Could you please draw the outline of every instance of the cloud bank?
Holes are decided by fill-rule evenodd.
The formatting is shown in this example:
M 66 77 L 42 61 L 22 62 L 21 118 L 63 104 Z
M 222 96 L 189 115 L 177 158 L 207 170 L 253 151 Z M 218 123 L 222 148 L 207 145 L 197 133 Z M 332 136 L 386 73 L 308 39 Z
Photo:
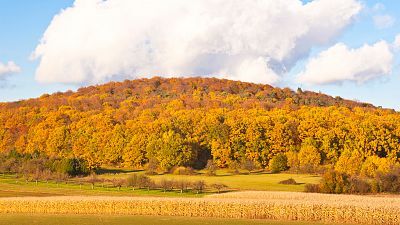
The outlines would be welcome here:
M 312 47 L 329 44 L 350 24 L 361 9 L 361 4 L 356 0 L 316 0 L 306 4 L 298 0 L 190 0 L 143 0 L 76 0 L 73 6 L 62 11 L 54 17 L 44 34 L 41 41 L 32 54 L 32 58 L 40 61 L 36 74 L 36 79 L 41 82 L 82 83 L 98 83 L 115 79 L 161 76 L 210 76 L 261 83 L 275 83 L 294 66 L 297 61 L 307 56 Z
M 314 58 L 310 59 L 306 65 L 305 70 L 299 74 L 298 81 L 302 83 L 315 84 L 324 84 L 341 83 L 345 81 L 353 81 L 360 83 L 379 77 L 390 74 L 392 69 L 393 59 L 393 54 L 389 44 L 383 40 L 372 45 L 365 45 L 359 48 L 353 49 L 348 48 L 345 44 L 339 43 L 322 52 Z
M 1 63 L 0 61 L 0 79 L 4 79 L 7 76 L 12 74 L 19 73 L 21 71 L 20 67 L 15 64 L 15 62 L 11 61 L 6 62 L 8 63 Z

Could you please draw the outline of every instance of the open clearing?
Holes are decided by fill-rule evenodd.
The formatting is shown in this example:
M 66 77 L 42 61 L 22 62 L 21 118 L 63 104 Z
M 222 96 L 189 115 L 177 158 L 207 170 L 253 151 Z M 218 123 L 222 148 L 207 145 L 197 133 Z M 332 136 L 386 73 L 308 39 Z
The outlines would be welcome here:
M 190 175 L 183 175 L 167 174 L 150 176 L 152 180 L 157 181 L 164 179 L 175 180 L 179 180 L 181 179 L 189 181 L 193 181 L 204 180 L 207 184 L 220 183 L 225 184 L 230 188 L 238 190 L 246 190 L 269 191 L 287 191 L 300 192 L 304 191 L 305 184 L 310 183 L 315 184 L 320 181 L 321 177 L 317 175 L 305 174 L 300 174 L 280 173 L 274 174 L 263 172 L 255 172 L 248 174 L 233 174 L 226 170 L 222 169 L 217 171 L 216 176 L 206 176 L 204 171 L 198 171 L 200 174 Z M 126 178 L 131 175 L 137 173 L 145 173 L 142 171 L 125 171 L 121 170 L 116 173 L 106 173 L 98 176 L 101 178 L 106 178 L 110 179 L 115 178 Z M 294 179 L 300 184 L 296 185 L 289 185 L 279 184 L 280 181 L 289 179 L 290 178 Z
M 217 176 L 185 175 L 177 175 L 167 174 L 159 176 L 152 176 L 151 178 L 155 180 L 155 181 L 163 179 L 183 179 L 191 181 L 203 180 L 207 183 L 222 183 L 233 189 L 244 190 L 271 191 L 287 191 L 300 192 L 304 191 L 304 185 L 307 183 L 319 183 L 320 177 L 315 175 L 301 174 L 289 174 L 283 173 L 279 174 L 261 173 L 255 173 L 253 174 L 244 175 L 240 175 L 218 174 Z M 290 178 L 294 179 L 300 184 L 296 185 L 289 185 L 279 184 L 280 181 L 289 179 Z
M 86 195 L 126 196 L 148 196 L 183 197 L 201 197 L 206 194 L 196 194 L 192 192 L 179 193 L 179 191 L 174 191 L 164 192 L 160 190 L 152 190 L 148 191 L 144 189 L 132 191 L 132 188 L 122 187 L 119 191 L 117 188 L 108 186 L 101 183 L 96 183 L 94 189 L 87 183 L 78 184 L 80 180 L 79 177 L 66 182 L 55 183 L 54 181 L 45 182 L 40 180 L 37 184 L 34 182 L 27 182 L 21 178 L 17 178 L 13 175 L 7 175 L 5 176 L 0 176 L 0 197 L 37 196 L 79 195 Z M 217 176 L 206 176 L 202 174 L 194 175 L 178 175 L 168 174 L 151 176 L 151 179 L 159 183 L 162 179 L 175 180 L 175 181 L 182 180 L 191 181 L 204 180 L 207 184 L 222 183 L 228 186 L 230 190 L 248 190 L 271 191 L 279 191 L 302 192 L 306 183 L 318 183 L 320 179 L 319 176 L 304 174 L 288 174 L 284 173 L 280 174 L 256 173 L 245 175 L 231 175 L 222 170 L 217 172 Z M 100 175 L 97 177 L 110 179 L 115 178 L 125 178 L 135 173 L 143 173 L 142 171 L 138 172 L 123 172 L 119 171 L 116 173 L 108 173 Z M 279 184 L 279 182 L 291 178 L 295 179 L 300 184 L 296 185 L 289 185 Z

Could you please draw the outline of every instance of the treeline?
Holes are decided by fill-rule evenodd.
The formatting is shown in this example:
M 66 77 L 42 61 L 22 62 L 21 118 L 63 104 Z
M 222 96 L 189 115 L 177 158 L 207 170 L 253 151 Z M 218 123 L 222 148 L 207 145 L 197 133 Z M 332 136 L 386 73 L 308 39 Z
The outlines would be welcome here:
M 63 179 L 68 177 L 77 176 L 83 176 L 87 175 L 92 171 L 89 171 L 87 164 L 83 159 L 73 158 L 51 158 L 37 154 L 22 154 L 12 151 L 8 154 L 0 153 L 0 171 L 3 175 L 8 174 L 17 174 L 18 176 L 22 176 L 28 180 L 40 180 Z
M 336 194 L 365 194 L 374 193 L 372 194 L 381 193 L 400 193 L 400 170 L 399 166 L 394 168 L 391 168 L 391 170 L 387 172 L 378 172 L 373 178 L 369 178 L 364 176 L 348 175 L 348 174 L 332 170 L 325 173 L 322 178 L 321 182 L 318 184 L 308 184 L 304 187 L 306 192 L 314 192 Z
M 214 79 L 155 79 L 129 81 L 85 88 L 76 92 L 58 93 L 50 96 L 46 95 L 36 99 L 0 105 L 0 151 L 7 155 L 12 152 L 31 156 L 38 155 L 52 159 L 74 159 L 84 161 L 85 169 L 92 170 L 102 165 L 110 165 L 134 168 L 146 168 L 150 165 L 160 171 L 168 171 L 177 166 L 192 167 L 198 169 L 204 168 L 210 159 L 219 168 L 244 166 L 272 170 L 276 172 L 289 169 L 295 171 L 317 172 L 333 168 L 351 175 L 361 175 L 373 178 L 378 172 L 388 172 L 390 168 L 398 164 L 400 155 L 400 115 L 394 111 L 376 108 L 368 105 L 314 93 L 274 88 L 268 86 Z

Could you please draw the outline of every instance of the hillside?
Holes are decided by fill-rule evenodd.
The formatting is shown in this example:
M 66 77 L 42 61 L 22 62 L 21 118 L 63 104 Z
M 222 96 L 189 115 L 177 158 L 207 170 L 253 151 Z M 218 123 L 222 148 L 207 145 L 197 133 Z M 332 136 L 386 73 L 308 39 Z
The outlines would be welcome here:
M 0 151 L 5 155 L 22 155 L 29 158 L 45 157 L 50 158 L 76 158 L 85 161 L 88 168 L 92 169 L 104 165 L 109 165 L 141 168 L 153 159 L 160 170 L 168 170 L 175 166 L 188 166 L 202 169 L 211 158 L 218 167 L 234 167 L 238 164 L 250 164 L 255 167 L 266 168 L 277 155 L 285 154 L 288 160 L 287 166 L 294 170 L 316 171 L 321 165 L 330 165 L 347 172 L 356 174 L 365 173 L 372 176 L 377 170 L 383 170 L 398 161 L 400 149 L 400 115 L 394 111 L 381 109 L 367 104 L 307 91 L 275 88 L 268 85 L 263 85 L 211 78 L 154 78 L 120 82 L 113 82 L 102 85 L 81 88 L 76 92 L 69 91 L 64 93 L 47 94 L 35 99 L 0 104 Z M 367 166 L 374 168 L 372 172 Z
M 250 108 L 257 106 L 267 109 L 281 107 L 288 102 L 291 102 L 293 106 L 343 106 L 351 108 L 356 107 L 374 107 L 370 104 L 357 102 L 343 99 L 339 97 L 334 98 L 328 95 L 307 91 L 303 91 L 300 89 L 295 92 L 288 88 L 275 88 L 269 85 L 265 85 L 248 83 L 223 79 L 209 78 L 173 78 L 167 79 L 157 77 L 150 79 L 127 80 L 123 82 L 111 82 L 106 84 L 81 88 L 76 92 L 69 91 L 64 93 L 59 92 L 51 95 L 46 94 L 36 99 L 32 99 L 10 103 L 0 103 L 1 108 L 26 107 L 45 107 L 49 109 L 57 109 L 58 107 L 67 105 L 81 111 L 96 110 L 103 109 L 105 105 L 117 108 L 126 103 L 142 109 L 147 108 L 152 108 L 176 99 L 182 100 L 186 109 L 201 108 L 232 107 L 228 100 L 235 101 L 235 106 Z M 146 103 L 141 102 L 146 99 Z

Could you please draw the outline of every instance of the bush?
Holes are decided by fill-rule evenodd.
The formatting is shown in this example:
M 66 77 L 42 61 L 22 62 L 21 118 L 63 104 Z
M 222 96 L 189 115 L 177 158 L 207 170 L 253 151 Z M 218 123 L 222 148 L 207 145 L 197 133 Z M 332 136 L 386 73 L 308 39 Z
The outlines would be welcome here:
M 178 180 L 180 181 L 176 181 L 174 185 L 175 186 L 179 189 L 182 194 L 184 190 L 185 191 L 186 191 L 190 185 L 190 182 L 189 182 L 185 180 Z
M 88 177 L 86 178 L 86 182 L 87 182 L 91 184 L 91 188 L 94 189 L 96 183 L 103 182 L 103 179 L 97 177 L 97 175 L 93 173 L 94 174 L 92 174 Z
M 16 172 L 16 168 L 18 167 L 18 162 L 15 158 L 5 159 L 7 158 L 2 158 L 0 164 L 0 172 L 4 174 L 7 173 Z
M 146 166 L 146 175 L 156 175 L 157 173 L 157 171 L 159 164 L 158 160 L 154 158 L 150 158 L 148 164 Z
M 70 176 L 85 175 L 89 174 L 89 171 L 86 163 L 83 159 L 73 158 L 65 158 L 67 159 L 63 159 L 57 162 L 56 160 L 55 165 L 55 170 L 60 173 L 64 173 L 70 175 Z
M 132 187 L 133 191 L 136 187 L 139 188 L 139 189 L 144 187 L 150 189 L 148 188 L 152 188 L 154 186 L 154 182 L 146 175 L 142 174 L 132 174 L 134 175 L 130 175 L 127 179 L 126 182 L 129 187 Z
M 170 191 L 172 191 L 174 187 L 174 182 L 172 180 L 162 179 L 159 184 L 159 187 L 162 188 L 163 192 Z
M 372 187 L 370 183 L 363 179 L 355 177 L 353 177 L 349 179 L 349 183 L 350 183 L 347 193 L 354 194 L 362 194 L 371 193 L 372 191 Z
M 272 158 L 269 164 L 269 167 L 272 173 L 278 173 L 282 171 L 284 171 L 288 169 L 287 162 L 288 164 L 288 160 L 287 156 L 281 153 Z
M 348 180 L 348 176 L 346 174 L 334 171 L 329 171 L 323 175 L 320 188 L 321 188 L 321 192 L 326 193 L 337 193 L 335 194 L 345 193 L 348 191 L 349 187 L 350 184 Z
M 174 168 L 172 173 L 176 175 L 190 175 L 194 173 L 193 169 L 189 167 L 176 167 L 175 170 Z
M 306 184 L 305 187 L 305 192 L 314 193 L 320 193 L 321 191 L 320 185 L 318 184 Z
M 289 179 L 280 181 L 279 184 L 292 185 L 297 185 L 298 183 L 292 178 Z
M 212 184 L 211 187 L 215 188 L 219 194 L 221 191 L 222 190 L 223 190 L 227 188 L 228 188 L 228 186 L 224 184 L 220 183 L 215 183 L 217 184 Z
M 113 186 L 114 187 L 118 188 L 119 191 L 123 185 L 126 184 L 126 180 L 122 179 L 117 179 L 115 178 L 111 180 L 111 182 Z
M 215 163 L 211 160 L 208 160 L 207 164 L 205 170 L 206 168 L 206 175 L 211 176 L 215 176 L 216 174 L 217 167 Z
M 204 190 L 206 186 L 204 181 L 200 180 L 198 181 L 194 181 L 196 182 L 192 183 L 192 187 L 194 191 L 195 190 L 198 195 L 200 193 Z
M 378 173 L 376 177 L 377 182 L 380 193 L 381 192 L 399 193 L 400 191 L 400 171 L 398 168 L 397 170 L 393 170 L 388 173 L 385 174 L 381 172 Z
M 229 170 L 234 174 L 238 174 L 240 173 L 239 168 L 240 170 L 240 163 L 239 163 L 236 161 L 231 161 L 229 164 Z
M 133 190 L 135 190 L 135 186 L 136 187 L 140 186 L 138 184 L 139 178 L 137 174 L 135 174 L 128 176 L 128 177 L 126 182 L 128 187 L 132 187 Z
M 313 192 L 330 193 L 341 194 L 339 193 L 357 194 L 376 193 L 383 192 L 396 193 L 400 193 L 400 170 L 399 169 L 386 173 L 381 172 L 376 175 L 376 179 L 371 180 L 371 181 L 366 178 L 358 177 L 348 177 L 346 174 L 335 171 L 330 171 L 325 173 L 318 187 L 310 185 L 306 185 L 306 192 Z
M 242 161 L 241 164 L 241 168 L 250 172 L 256 169 L 257 169 L 257 167 L 253 161 L 248 159 L 246 159 Z

